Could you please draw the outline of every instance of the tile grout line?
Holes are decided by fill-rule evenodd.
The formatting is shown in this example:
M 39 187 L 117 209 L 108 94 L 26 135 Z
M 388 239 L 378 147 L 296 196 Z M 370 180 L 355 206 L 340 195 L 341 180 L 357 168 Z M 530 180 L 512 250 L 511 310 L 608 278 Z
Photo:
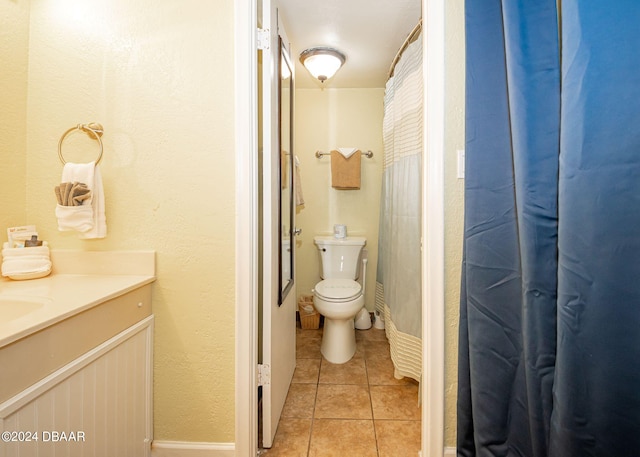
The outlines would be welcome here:
M 319 388 L 319 381 L 322 368 L 323 360 L 322 356 L 321 356 L 318 370 L 318 374 L 316 378 L 316 387 L 314 399 L 314 403 L 313 407 L 310 427 L 309 434 L 309 438 L 307 446 L 307 457 L 310 455 L 311 444 L 313 433 L 317 403 L 318 392 Z
M 372 420 L 372 425 L 374 433 L 374 439 L 377 457 L 381 456 L 379 451 L 377 431 L 375 421 L 371 391 L 371 386 L 369 376 L 369 366 L 367 362 L 368 358 L 367 357 L 366 346 L 364 349 L 364 358 L 365 370 L 367 382 L 367 387 L 370 403 L 371 414 Z

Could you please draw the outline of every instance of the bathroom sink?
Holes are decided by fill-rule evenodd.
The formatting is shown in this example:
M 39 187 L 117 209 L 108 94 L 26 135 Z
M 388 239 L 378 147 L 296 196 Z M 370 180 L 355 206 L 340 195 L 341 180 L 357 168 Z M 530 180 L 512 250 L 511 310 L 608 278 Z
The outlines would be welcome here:
M 41 297 L 9 296 L 0 296 L 0 322 L 7 322 L 27 315 L 41 308 L 51 300 Z

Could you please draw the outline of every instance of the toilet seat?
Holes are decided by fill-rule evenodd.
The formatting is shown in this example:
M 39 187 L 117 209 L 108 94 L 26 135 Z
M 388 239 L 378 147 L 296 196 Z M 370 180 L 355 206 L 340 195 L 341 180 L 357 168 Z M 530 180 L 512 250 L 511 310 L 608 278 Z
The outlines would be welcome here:
M 349 279 L 326 279 L 319 282 L 314 289 L 315 294 L 321 299 L 330 302 L 340 302 L 349 301 L 355 299 L 362 294 L 362 290 L 361 285 L 356 281 Z

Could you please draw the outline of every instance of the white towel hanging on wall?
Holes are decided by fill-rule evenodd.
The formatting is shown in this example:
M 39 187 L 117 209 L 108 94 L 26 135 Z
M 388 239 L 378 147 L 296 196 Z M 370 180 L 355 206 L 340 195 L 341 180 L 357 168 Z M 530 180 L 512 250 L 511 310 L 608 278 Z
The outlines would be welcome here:
M 300 162 L 297 154 L 294 158 L 295 164 L 295 198 L 296 206 L 301 206 L 305 204 L 304 198 L 302 190 L 300 174 Z
M 348 159 L 350 157 L 356 152 L 358 151 L 358 148 L 354 148 L 348 147 L 350 148 L 337 148 L 338 152 L 340 152 L 344 157 Z
M 63 231 L 78 231 L 80 238 L 87 239 L 106 238 L 107 231 L 105 211 L 104 191 L 99 166 L 94 162 L 80 164 L 67 162 L 63 168 L 61 182 L 81 182 L 87 185 L 91 192 L 91 197 L 80 206 L 63 206 L 59 204 L 56 207 L 56 214 L 58 221 L 58 230 Z

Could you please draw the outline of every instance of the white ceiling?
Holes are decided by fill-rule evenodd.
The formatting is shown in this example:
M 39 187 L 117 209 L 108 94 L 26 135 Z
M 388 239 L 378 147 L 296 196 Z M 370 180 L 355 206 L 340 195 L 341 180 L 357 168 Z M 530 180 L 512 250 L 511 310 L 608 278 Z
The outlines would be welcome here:
M 291 44 L 293 58 L 296 62 L 296 88 L 315 88 L 323 86 L 309 74 L 299 62 L 299 53 L 306 49 L 319 46 L 328 46 L 336 48 L 346 55 L 346 63 L 334 77 L 324 83 L 324 87 L 333 88 L 359 88 L 384 87 L 390 66 L 399 48 L 421 17 L 421 0 L 279 0 L 279 14 Z

